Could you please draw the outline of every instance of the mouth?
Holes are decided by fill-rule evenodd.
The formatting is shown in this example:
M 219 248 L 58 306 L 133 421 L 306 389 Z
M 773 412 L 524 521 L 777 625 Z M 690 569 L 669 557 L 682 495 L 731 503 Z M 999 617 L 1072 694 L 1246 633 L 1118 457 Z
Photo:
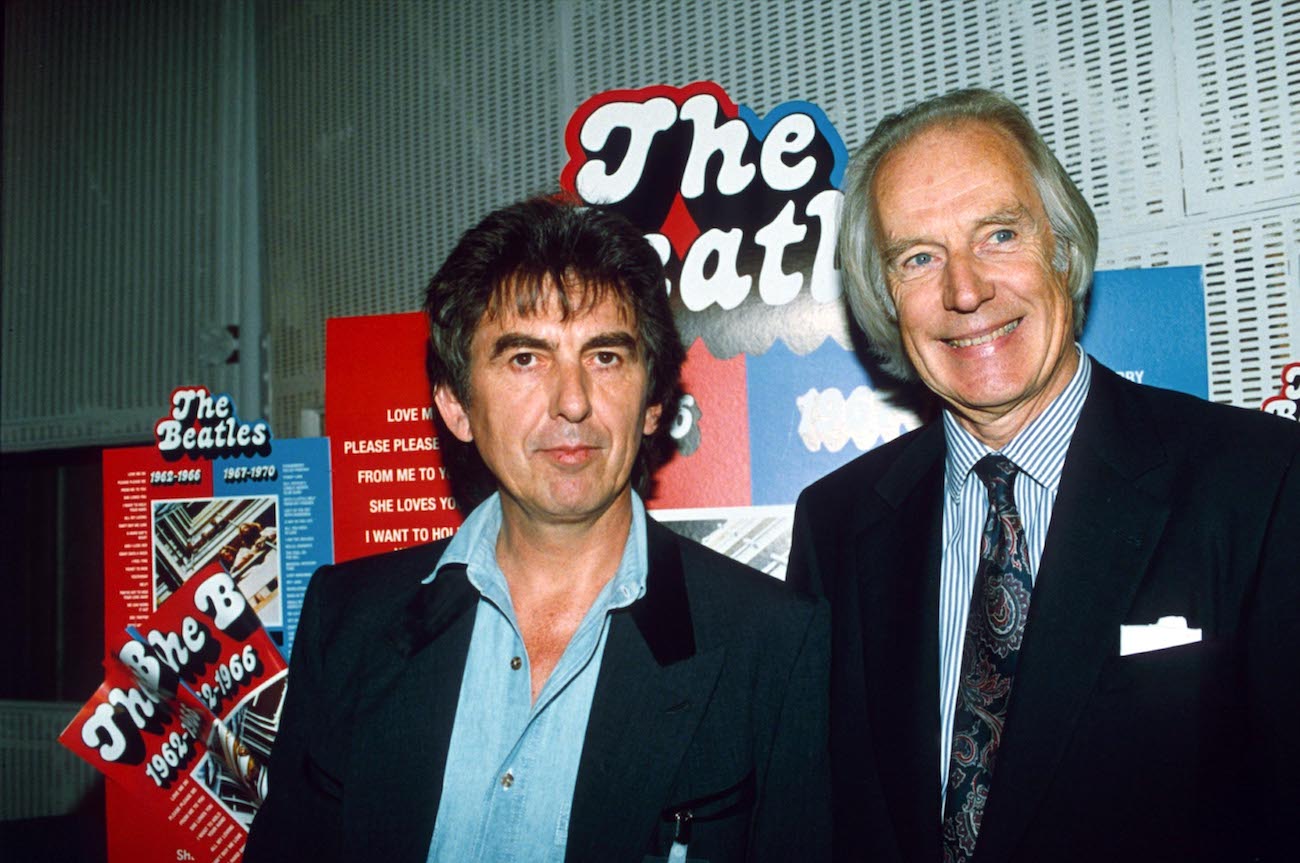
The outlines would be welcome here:
M 550 447 L 541 450 L 548 456 L 556 462 L 566 465 L 574 465 L 581 464 L 588 460 L 597 448 L 592 446 L 582 445 L 568 445 L 564 446 Z
M 1010 321 L 1004 326 L 985 334 L 969 338 L 949 339 L 944 340 L 945 344 L 954 348 L 964 348 L 982 345 L 1007 335 L 1014 331 L 1020 324 L 1023 318 Z

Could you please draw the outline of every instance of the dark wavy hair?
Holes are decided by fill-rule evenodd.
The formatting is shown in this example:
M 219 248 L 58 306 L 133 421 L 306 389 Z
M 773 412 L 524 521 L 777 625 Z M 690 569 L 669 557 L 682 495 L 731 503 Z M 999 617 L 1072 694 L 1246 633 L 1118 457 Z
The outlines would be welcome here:
M 563 320 L 586 312 L 611 297 L 632 315 L 648 379 L 646 404 L 663 409 L 657 430 L 643 439 L 633 474 L 634 487 L 645 495 L 653 471 L 671 451 L 668 433 L 680 399 L 680 368 L 686 356 L 669 307 L 664 270 L 656 251 L 633 224 L 613 210 L 585 205 L 556 195 L 528 199 L 496 210 L 464 234 L 426 288 L 424 308 L 429 324 L 427 369 L 430 387 L 446 386 L 467 406 L 472 398 L 469 388 L 471 341 L 480 322 L 511 310 L 520 315 L 535 314 L 549 291 L 556 290 Z M 495 484 L 472 446 L 463 446 L 451 434 L 440 434 L 462 507 L 471 508 L 495 489 Z

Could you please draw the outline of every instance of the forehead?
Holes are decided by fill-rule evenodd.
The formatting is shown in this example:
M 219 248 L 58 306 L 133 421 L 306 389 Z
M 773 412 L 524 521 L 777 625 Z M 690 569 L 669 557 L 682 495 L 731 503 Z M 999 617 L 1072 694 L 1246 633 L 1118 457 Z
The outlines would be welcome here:
M 971 120 L 929 126 L 889 152 L 880 162 L 870 189 L 881 225 L 887 236 L 918 222 L 961 215 L 968 211 L 1021 205 L 1036 213 L 1043 209 L 1026 156 L 1018 143 L 1007 133 L 987 123 Z
M 503 332 L 550 330 L 623 330 L 636 335 L 636 314 L 616 288 L 571 282 L 561 292 L 549 276 L 537 281 L 514 280 L 504 284 L 495 291 L 475 329 L 475 341 L 481 335 L 494 337 Z

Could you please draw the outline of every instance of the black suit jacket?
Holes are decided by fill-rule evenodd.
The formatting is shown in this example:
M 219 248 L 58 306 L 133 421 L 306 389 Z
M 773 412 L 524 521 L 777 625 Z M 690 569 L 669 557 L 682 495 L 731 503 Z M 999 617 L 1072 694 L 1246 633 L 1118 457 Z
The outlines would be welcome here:
M 641 861 L 645 855 L 666 856 L 675 826 L 666 816 L 683 807 L 693 812 L 690 858 L 714 861 L 828 859 L 830 841 L 827 750 L 828 615 L 823 605 L 647 520 L 649 564 L 645 597 L 613 616 L 588 722 L 570 817 L 568 861 Z M 425 861 L 439 805 L 445 763 L 478 597 L 460 569 L 444 569 L 431 585 L 421 585 L 443 554 L 445 541 L 321 569 L 311 580 L 293 650 L 287 699 L 270 766 L 268 798 L 254 821 L 245 853 L 247 861 Z
M 1295 859 L 1295 842 L 1279 849 L 1280 829 L 1300 824 L 1300 714 L 1300 431 L 1294 423 L 1129 383 L 1094 362 L 1091 388 L 1069 450 L 1036 581 L 1011 704 L 975 855 L 977 861 Z M 828 597 L 832 608 L 832 748 L 837 860 L 932 861 L 940 860 L 938 625 L 942 487 L 946 446 L 941 423 L 935 422 L 865 455 L 806 489 L 797 506 L 789 580 Z M 1153 623 L 1162 616 L 1182 616 L 1204 636 L 1198 644 L 1120 657 L 1120 625 Z

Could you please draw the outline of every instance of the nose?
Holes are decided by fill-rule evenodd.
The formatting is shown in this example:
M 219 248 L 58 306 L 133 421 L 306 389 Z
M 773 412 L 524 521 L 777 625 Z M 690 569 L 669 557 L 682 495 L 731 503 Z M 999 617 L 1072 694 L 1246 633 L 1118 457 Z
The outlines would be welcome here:
M 556 370 L 551 408 L 552 416 L 564 419 L 572 423 L 579 423 L 588 417 L 591 411 L 590 382 L 587 371 L 580 361 L 559 363 Z
M 974 312 L 985 302 L 994 296 L 995 290 L 992 282 L 982 274 L 980 264 L 967 252 L 959 251 L 952 254 L 944 269 L 944 305 L 947 310 L 964 313 Z

